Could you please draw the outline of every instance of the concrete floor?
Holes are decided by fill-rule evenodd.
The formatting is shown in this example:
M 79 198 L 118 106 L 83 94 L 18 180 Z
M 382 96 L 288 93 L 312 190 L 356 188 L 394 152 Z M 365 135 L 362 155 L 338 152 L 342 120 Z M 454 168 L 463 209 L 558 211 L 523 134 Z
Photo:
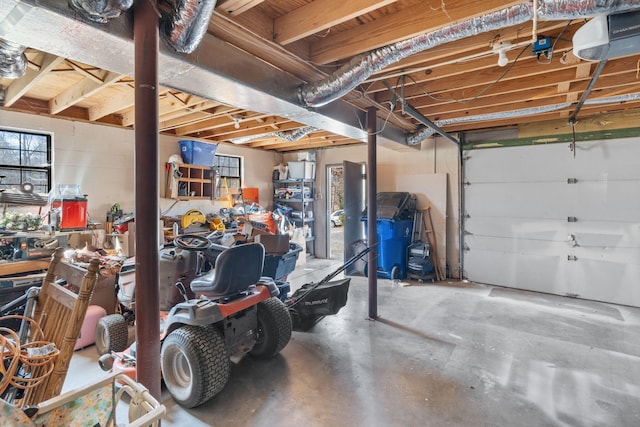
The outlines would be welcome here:
M 247 357 L 232 367 L 230 380 L 223 392 L 198 408 L 186 410 L 177 405 L 164 389 L 162 399 L 168 410 L 162 426 L 528 426 L 640 426 L 640 309 L 462 282 L 394 286 L 390 280 L 379 279 L 378 321 L 368 320 L 367 278 L 352 278 L 348 304 L 338 315 L 325 318 L 309 333 L 294 332 L 291 341 L 278 357 L 267 361 L 257 361 Z M 97 366 L 95 349 L 90 347 L 75 354 L 64 390 L 76 387 L 93 375 L 102 375 Z M 335 269 L 337 262 L 313 259 L 290 275 L 294 287 L 321 278 Z

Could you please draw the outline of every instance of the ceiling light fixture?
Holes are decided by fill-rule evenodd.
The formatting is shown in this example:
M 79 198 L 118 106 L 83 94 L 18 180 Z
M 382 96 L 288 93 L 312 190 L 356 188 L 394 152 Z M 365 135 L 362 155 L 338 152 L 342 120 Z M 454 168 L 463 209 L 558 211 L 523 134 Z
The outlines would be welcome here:
M 235 129 L 239 129 L 240 127 L 240 123 L 242 120 L 242 116 L 233 116 L 231 117 L 234 123 L 234 127 Z
M 498 54 L 498 63 L 497 61 L 498 66 L 503 67 L 508 64 L 508 59 L 506 55 L 506 52 L 514 47 L 511 42 L 499 42 L 493 46 L 493 52 Z

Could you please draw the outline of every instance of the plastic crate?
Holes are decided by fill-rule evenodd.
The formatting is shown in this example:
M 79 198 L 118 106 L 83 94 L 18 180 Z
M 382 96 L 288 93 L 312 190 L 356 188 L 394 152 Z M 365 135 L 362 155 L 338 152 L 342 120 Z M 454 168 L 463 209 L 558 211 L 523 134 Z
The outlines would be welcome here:
M 299 254 L 302 250 L 302 246 L 295 243 L 290 243 L 290 250 L 286 253 L 282 255 L 275 255 L 265 254 L 262 276 L 270 277 L 277 281 L 285 281 L 287 275 L 294 271 L 296 262 Z
M 184 163 L 203 166 L 212 166 L 214 162 L 214 158 L 217 148 L 217 144 L 212 144 L 189 140 L 180 140 L 179 143 L 181 156 Z

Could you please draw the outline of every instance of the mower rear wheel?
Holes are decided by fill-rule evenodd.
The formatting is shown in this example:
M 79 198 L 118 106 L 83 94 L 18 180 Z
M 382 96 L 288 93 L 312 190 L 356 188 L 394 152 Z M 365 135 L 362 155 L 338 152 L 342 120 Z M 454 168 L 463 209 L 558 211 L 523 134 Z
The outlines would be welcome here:
M 160 357 L 163 379 L 167 388 L 176 401 L 181 405 L 187 408 L 192 408 L 200 405 L 209 400 L 223 389 L 228 381 L 230 373 L 230 359 L 223 336 L 218 329 L 210 327 L 183 326 L 171 332 L 163 341 Z
M 125 350 L 128 345 L 128 326 L 127 322 L 123 316 L 119 314 L 113 314 L 102 317 L 97 324 L 95 334 L 95 343 L 98 354 L 103 355 L 112 352 L 120 352 Z
M 252 350 L 249 354 L 254 357 L 260 359 L 265 359 L 273 357 L 277 354 L 286 346 L 290 339 L 292 332 L 292 322 L 287 308 L 283 302 L 276 297 L 272 297 L 259 303 L 257 309 L 258 326 L 256 342 Z

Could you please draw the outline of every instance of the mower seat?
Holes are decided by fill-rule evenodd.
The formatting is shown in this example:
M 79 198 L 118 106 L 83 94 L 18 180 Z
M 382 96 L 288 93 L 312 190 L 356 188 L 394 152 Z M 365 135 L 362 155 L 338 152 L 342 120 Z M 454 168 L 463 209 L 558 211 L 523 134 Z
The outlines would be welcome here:
M 263 267 L 265 252 L 264 247 L 259 243 L 250 243 L 229 248 L 225 250 L 216 258 L 215 267 L 211 272 L 196 278 L 190 284 L 191 290 L 195 293 L 199 293 L 210 298 L 216 298 L 234 295 L 258 283 L 261 277 Z

